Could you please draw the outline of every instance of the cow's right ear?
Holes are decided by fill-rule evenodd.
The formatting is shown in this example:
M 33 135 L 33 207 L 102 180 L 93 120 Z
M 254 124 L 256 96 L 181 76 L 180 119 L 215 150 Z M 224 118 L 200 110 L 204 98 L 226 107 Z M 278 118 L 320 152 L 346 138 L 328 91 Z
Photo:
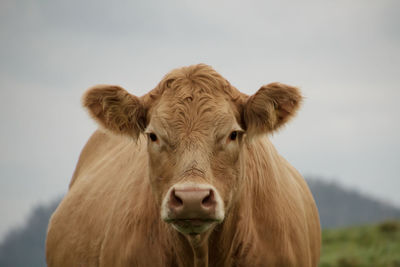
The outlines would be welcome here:
M 91 116 L 103 127 L 117 134 L 124 135 L 128 135 L 136 139 L 137 139 L 139 135 L 146 128 L 146 111 L 140 99 L 136 96 L 132 95 L 122 88 L 118 86 L 106 85 L 98 85 L 89 89 L 84 95 L 82 100 L 83 106 L 87 108 Z

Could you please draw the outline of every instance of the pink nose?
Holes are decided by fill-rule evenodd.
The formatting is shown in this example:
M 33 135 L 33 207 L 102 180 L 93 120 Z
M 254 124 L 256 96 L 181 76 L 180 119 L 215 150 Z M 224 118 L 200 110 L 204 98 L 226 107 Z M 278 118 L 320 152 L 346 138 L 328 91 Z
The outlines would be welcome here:
M 214 215 L 216 206 L 215 194 L 212 188 L 200 188 L 190 187 L 182 189 L 178 188 L 173 188 L 171 191 L 169 201 L 169 208 L 171 212 L 174 219 L 206 219 L 211 217 Z

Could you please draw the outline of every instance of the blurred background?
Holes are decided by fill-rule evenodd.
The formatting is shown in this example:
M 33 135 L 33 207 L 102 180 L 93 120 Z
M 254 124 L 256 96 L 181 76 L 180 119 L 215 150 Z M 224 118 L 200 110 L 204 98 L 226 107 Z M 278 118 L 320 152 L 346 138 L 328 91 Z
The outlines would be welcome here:
M 80 151 L 96 126 L 81 106 L 80 99 L 86 88 L 99 83 L 116 84 L 139 96 L 154 88 L 164 75 L 173 68 L 200 63 L 209 64 L 242 92 L 253 94 L 261 85 L 277 81 L 300 87 L 305 97 L 304 104 L 296 119 L 271 138 L 280 153 L 305 176 L 317 201 L 325 236 L 324 242 L 333 242 L 337 230 L 332 228 L 374 224 L 358 230 L 361 237 L 371 233 L 388 233 L 394 245 L 388 248 L 388 242 L 383 242 L 384 250 L 400 255 L 399 224 L 388 219 L 400 219 L 400 130 L 398 102 L 400 98 L 400 2 L 396 0 L 370 1 L 366 0 L 240 1 L 233 0 L 203 1 L 172 0 L 166 1 L 107 1 L 1 0 L 0 5 L 0 123 L 0 266 L 44 266 L 43 249 L 48 218 L 67 189 Z M 366 256 L 333 255 L 339 249 L 333 249 L 321 259 L 321 266 L 358 266 Z M 387 259 L 382 266 L 400 266 L 400 259 L 381 254 L 372 258 Z

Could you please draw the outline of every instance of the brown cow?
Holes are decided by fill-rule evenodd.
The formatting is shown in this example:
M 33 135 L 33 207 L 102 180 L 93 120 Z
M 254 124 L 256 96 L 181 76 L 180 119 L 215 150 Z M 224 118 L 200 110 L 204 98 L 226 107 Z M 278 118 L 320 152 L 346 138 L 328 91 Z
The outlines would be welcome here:
M 266 135 L 279 128 L 295 115 L 302 98 L 297 88 L 278 83 L 262 86 L 252 97 L 243 94 L 207 65 L 200 64 L 173 70 L 149 93 L 139 98 L 116 86 L 102 85 L 91 88 L 83 97 L 83 104 L 104 130 L 95 132 L 83 149 L 67 194 L 51 218 L 46 244 L 48 266 L 239 266 L 317 266 L 320 252 L 320 225 L 317 211 L 312 195 L 300 174 L 279 155 Z

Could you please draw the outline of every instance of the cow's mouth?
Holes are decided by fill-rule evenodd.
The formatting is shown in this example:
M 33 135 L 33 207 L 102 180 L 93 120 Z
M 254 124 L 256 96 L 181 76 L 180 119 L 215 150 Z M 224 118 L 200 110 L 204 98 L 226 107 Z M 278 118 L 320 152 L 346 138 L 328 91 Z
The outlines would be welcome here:
M 184 234 L 193 235 L 201 234 L 202 233 L 208 230 L 213 224 L 218 223 L 218 220 L 214 219 L 169 219 L 171 220 L 166 220 L 167 223 L 171 223 L 172 226 L 178 231 Z

